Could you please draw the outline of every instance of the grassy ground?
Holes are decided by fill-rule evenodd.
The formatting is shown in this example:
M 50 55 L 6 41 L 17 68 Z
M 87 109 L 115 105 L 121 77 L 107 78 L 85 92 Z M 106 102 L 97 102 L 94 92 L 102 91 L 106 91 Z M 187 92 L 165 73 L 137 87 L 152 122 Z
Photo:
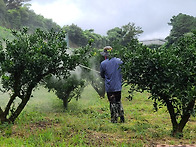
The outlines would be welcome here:
M 141 94 L 137 93 L 132 101 L 128 101 L 125 97 L 128 95 L 125 89 L 123 90 L 122 97 L 123 97 L 122 101 L 125 113 L 126 122 L 122 124 L 120 123 L 114 124 L 110 123 L 110 117 L 109 104 L 106 98 L 104 99 L 100 99 L 94 90 L 89 86 L 83 91 L 82 98 L 78 101 L 72 100 L 69 104 L 67 111 L 63 107 L 62 101 L 57 98 L 54 93 L 50 92 L 50 93 L 45 89 L 41 87 L 35 91 L 32 98 L 29 102 L 25 109 L 16 121 L 14 125 L 0 125 L 0 147 L 25 146 L 43 146 L 45 147 L 54 146 L 118 146 L 130 147 L 154 146 L 158 144 L 196 144 L 196 118 L 191 117 L 191 118 L 184 130 L 184 137 L 181 139 L 174 138 L 170 136 L 171 124 L 169 116 L 165 108 L 155 112 L 153 110 L 152 101 L 147 99 L 148 94 L 146 93 Z M 2 98 L 7 96 L 0 94 L 0 106 L 6 101 Z

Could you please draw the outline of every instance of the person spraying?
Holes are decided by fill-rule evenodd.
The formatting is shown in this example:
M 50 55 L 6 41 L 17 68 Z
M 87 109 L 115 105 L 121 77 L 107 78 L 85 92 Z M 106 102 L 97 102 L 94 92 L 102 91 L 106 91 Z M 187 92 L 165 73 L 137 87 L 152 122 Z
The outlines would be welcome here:
M 112 47 L 110 46 L 106 46 L 105 48 L 104 46 L 104 51 L 100 53 L 103 57 L 104 55 L 105 60 L 101 62 L 100 67 L 100 73 L 101 77 L 105 79 L 105 87 L 107 94 L 108 99 L 110 103 L 111 121 L 113 123 L 117 123 L 118 119 L 119 116 L 120 118 L 120 122 L 124 123 L 125 122 L 124 115 L 124 111 L 121 102 L 121 98 L 122 82 L 122 78 L 120 66 L 123 63 L 121 59 L 120 58 L 112 57 L 108 57 L 112 54 L 109 53 L 112 51 Z

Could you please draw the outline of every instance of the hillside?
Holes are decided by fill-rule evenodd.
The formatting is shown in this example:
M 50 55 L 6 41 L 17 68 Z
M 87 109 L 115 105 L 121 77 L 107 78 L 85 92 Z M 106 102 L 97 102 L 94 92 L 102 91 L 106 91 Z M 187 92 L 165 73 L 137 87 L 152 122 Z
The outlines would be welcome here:
M 39 28 L 43 30 L 49 30 L 52 28 L 56 30 L 60 29 L 60 26 L 54 22 L 53 21 L 52 19 L 47 19 L 42 16 L 43 15 L 37 15 L 32 9 L 31 11 L 28 3 L 24 3 L 24 0 L 20 0 L 16 1 L 13 3 L 10 2 L 12 1 L 8 1 L 0 0 L 0 26 L 4 27 L 8 29 L 20 29 L 24 27 L 28 27 L 31 31 L 33 31 L 37 28 Z

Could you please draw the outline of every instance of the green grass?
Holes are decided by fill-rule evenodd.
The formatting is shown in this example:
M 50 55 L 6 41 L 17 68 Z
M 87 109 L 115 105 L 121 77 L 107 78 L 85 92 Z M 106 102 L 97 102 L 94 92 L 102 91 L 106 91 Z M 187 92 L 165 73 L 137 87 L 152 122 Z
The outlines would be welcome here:
M 42 87 L 34 91 L 33 96 L 21 114 L 13 125 L 6 124 L 0 125 L 0 147 L 25 146 L 31 147 L 38 146 L 48 147 L 53 146 L 80 146 L 78 147 L 87 146 L 106 146 L 133 147 L 152 146 L 158 144 L 196 144 L 196 118 L 191 117 L 190 121 L 186 126 L 184 130 L 184 137 L 181 139 L 174 138 L 170 136 L 171 128 L 171 124 L 169 116 L 165 108 L 161 109 L 157 112 L 154 112 L 153 108 L 152 101 L 147 99 L 149 93 L 135 93 L 133 100 L 129 102 L 125 97 L 128 95 L 126 86 L 123 90 L 122 97 L 122 101 L 125 113 L 125 123 L 121 124 L 122 123 L 112 124 L 110 121 L 110 117 L 109 104 L 106 98 L 101 100 L 92 87 L 88 85 L 83 92 L 82 97 L 79 101 L 73 100 L 68 104 L 68 109 L 64 109 L 62 101 L 56 97 L 56 96 L 53 92 L 49 92 Z M 1 107 L 5 103 L 6 95 L 0 93 L 0 103 Z

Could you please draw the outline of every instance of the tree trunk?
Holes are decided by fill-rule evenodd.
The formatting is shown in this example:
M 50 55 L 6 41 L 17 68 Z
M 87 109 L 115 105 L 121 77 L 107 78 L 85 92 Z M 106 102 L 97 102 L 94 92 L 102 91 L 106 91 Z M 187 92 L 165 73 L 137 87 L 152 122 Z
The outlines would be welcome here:
M 172 104 L 169 100 L 169 97 L 168 97 L 164 95 L 161 96 L 162 98 L 166 103 L 167 109 L 170 115 L 171 120 L 172 124 L 172 136 L 174 136 L 178 133 L 182 133 L 179 129 L 179 127 L 177 121 L 175 112 L 174 108 Z
M 195 104 L 195 100 L 193 100 L 189 102 L 185 110 L 183 115 L 179 124 L 179 131 L 181 131 L 182 132 L 191 115 L 192 110 L 193 111 Z
M 9 122 L 9 118 L 8 120 L 7 117 L 9 114 L 11 106 L 13 103 L 16 97 L 16 96 L 15 92 L 10 98 L 6 106 L 5 110 L 4 112 L 1 108 L 0 111 L 0 119 L 1 123 Z
M 9 115 L 10 108 L 16 98 L 16 94 L 14 93 L 10 98 L 10 99 L 5 109 L 4 113 L 5 117 L 8 115 Z
M 63 100 L 63 104 L 65 109 L 66 108 L 67 110 L 68 104 L 68 97 L 64 97 Z
M 6 118 L 9 116 L 10 108 L 10 107 L 14 100 L 16 96 L 17 95 L 13 95 L 10 97 L 10 101 L 8 103 L 4 112 L 2 111 L 4 110 L 0 109 L 0 117 L 1 123 L 9 122 L 10 123 L 14 123 L 14 122 L 19 115 L 22 111 L 26 105 L 30 98 L 32 91 L 32 89 L 35 87 L 32 85 L 28 87 L 25 97 L 22 100 L 22 101 L 15 111 L 12 113 L 11 114 L 9 118 Z
M 169 100 L 169 98 L 165 97 L 164 96 L 165 103 L 166 101 L 167 108 L 169 112 L 172 124 L 172 136 L 182 137 L 183 135 L 183 130 L 190 117 L 191 113 L 191 112 L 193 109 L 195 104 L 195 100 L 190 101 L 186 108 L 184 113 L 182 117 L 181 118 L 180 123 L 177 122 L 177 120 L 173 105 L 172 104 Z
M 14 123 L 14 122 L 19 115 L 22 111 L 26 105 L 29 100 L 30 96 L 26 99 L 22 100 L 22 101 L 18 107 L 17 107 L 16 111 L 12 114 L 8 120 L 10 122 Z
M 0 109 L 0 122 L 3 123 L 7 121 L 6 116 L 5 118 L 5 114 L 1 108 Z

